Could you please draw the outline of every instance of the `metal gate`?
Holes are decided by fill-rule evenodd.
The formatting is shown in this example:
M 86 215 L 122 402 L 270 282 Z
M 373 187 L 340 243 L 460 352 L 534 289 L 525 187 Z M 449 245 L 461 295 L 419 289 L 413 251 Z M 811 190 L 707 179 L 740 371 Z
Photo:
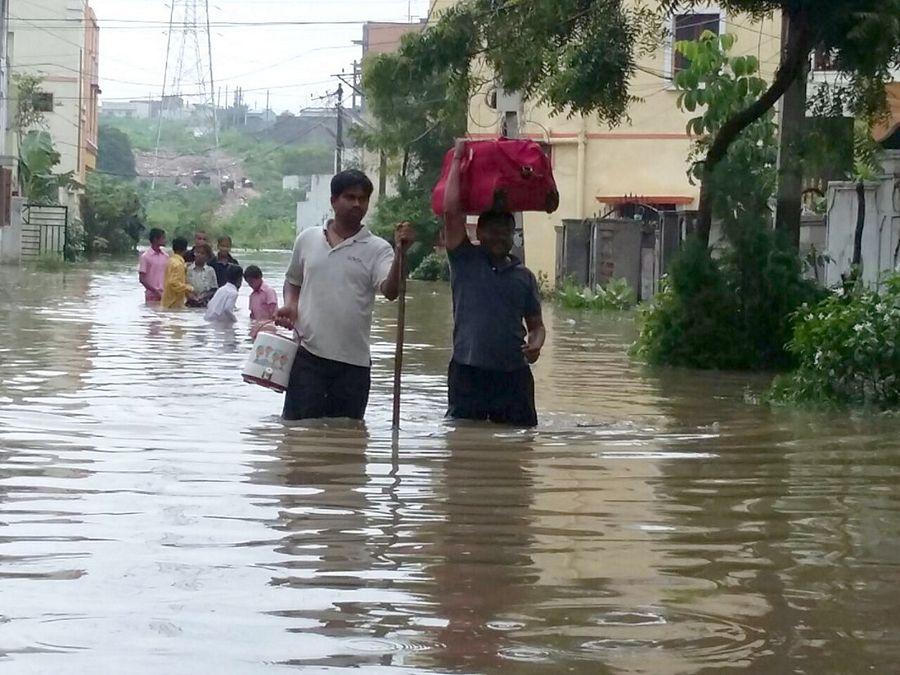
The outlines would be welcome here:
M 22 208 L 22 214 L 21 255 L 23 259 L 33 259 L 44 255 L 57 256 L 68 260 L 68 207 L 56 205 L 26 204 Z

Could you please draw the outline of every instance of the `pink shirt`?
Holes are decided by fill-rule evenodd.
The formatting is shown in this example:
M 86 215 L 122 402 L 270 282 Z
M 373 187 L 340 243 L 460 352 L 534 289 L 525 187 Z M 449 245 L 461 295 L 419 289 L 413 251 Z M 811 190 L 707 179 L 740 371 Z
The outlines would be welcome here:
M 158 294 L 145 289 L 145 300 L 148 302 L 156 302 L 161 300 L 161 292 L 164 285 L 165 273 L 168 262 L 168 254 L 163 250 L 156 251 L 151 247 L 141 254 L 139 261 L 139 273 L 146 274 L 146 281 L 152 288 L 160 290 Z
M 266 321 L 272 319 L 278 307 L 278 302 L 276 292 L 264 282 L 263 282 L 259 289 L 252 292 L 249 298 L 249 306 L 251 319 L 259 321 Z

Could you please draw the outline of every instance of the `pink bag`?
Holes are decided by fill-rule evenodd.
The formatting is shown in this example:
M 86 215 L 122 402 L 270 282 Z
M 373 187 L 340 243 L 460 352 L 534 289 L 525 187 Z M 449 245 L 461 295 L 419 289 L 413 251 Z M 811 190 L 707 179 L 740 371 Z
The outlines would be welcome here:
M 466 142 L 466 152 L 460 164 L 460 200 L 465 214 L 477 215 L 490 210 L 515 212 L 520 211 L 537 211 L 551 213 L 557 209 L 559 204 L 559 195 L 552 173 L 551 162 L 541 145 L 532 140 L 499 138 L 494 140 Z M 432 209 L 436 215 L 442 215 L 445 190 L 454 153 L 452 148 L 445 156 L 441 176 L 432 193 Z

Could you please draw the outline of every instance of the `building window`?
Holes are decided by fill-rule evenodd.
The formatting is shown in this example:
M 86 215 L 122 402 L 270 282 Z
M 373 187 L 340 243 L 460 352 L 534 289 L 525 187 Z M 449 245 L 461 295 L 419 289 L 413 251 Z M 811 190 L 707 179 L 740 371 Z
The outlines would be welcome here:
M 822 71 L 833 72 L 837 70 L 836 61 L 836 56 L 835 52 L 826 49 L 822 47 L 817 47 L 812 54 L 812 70 L 817 71 Z
M 32 96 L 32 105 L 35 111 L 40 112 L 53 112 L 54 103 L 53 98 L 53 94 L 49 92 L 34 92 Z
M 708 13 L 684 14 L 674 16 L 673 33 L 674 37 L 673 50 L 673 75 L 689 66 L 690 62 L 681 54 L 674 50 L 674 43 L 681 41 L 688 41 L 697 40 L 704 32 L 709 31 L 717 35 L 720 33 L 721 16 L 717 11 Z

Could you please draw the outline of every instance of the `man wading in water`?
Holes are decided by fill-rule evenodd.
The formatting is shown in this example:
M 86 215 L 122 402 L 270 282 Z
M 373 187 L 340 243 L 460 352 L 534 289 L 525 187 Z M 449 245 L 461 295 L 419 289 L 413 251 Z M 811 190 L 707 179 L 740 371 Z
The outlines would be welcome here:
M 386 241 L 373 235 L 362 224 L 373 189 L 371 181 L 363 172 L 348 170 L 334 176 L 331 183 L 331 201 L 335 218 L 324 228 L 316 227 L 303 231 L 296 239 L 284 287 L 284 305 L 276 312 L 276 324 L 296 329 L 301 337 L 301 345 L 294 362 L 284 403 L 283 418 L 287 420 L 342 417 L 360 420 L 364 417 L 370 389 L 370 332 L 375 295 L 379 292 L 392 302 L 399 294 L 400 258 Z M 402 223 L 395 229 L 395 246 L 405 252 L 414 241 L 414 233 L 409 223 Z
M 456 142 L 454 156 L 446 187 L 444 206 L 445 242 L 450 265 L 454 323 L 453 336 L 453 353 L 448 372 L 448 416 L 457 419 L 485 420 L 527 428 L 537 424 L 534 396 L 534 382 L 529 365 L 537 361 L 545 340 L 545 332 L 536 277 L 511 253 L 515 221 L 511 212 L 489 211 L 480 215 L 477 226 L 478 246 L 471 244 L 466 229 L 466 218 L 460 203 L 460 163 L 466 148 L 464 139 Z

